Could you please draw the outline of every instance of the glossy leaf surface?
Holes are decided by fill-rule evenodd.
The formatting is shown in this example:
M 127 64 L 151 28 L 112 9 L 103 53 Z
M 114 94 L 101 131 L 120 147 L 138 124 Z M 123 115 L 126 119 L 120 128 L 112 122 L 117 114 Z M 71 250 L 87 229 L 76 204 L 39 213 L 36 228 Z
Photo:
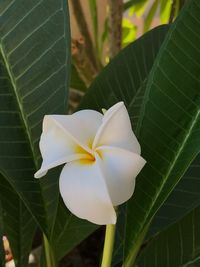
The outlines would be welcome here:
M 32 243 L 34 234 L 35 234 L 36 226 L 35 222 L 33 218 L 18 196 L 11 187 L 4 177 L 0 174 L 0 203 L 2 211 L 0 221 L 2 221 L 0 226 L 3 233 L 8 239 L 12 252 L 16 267 L 27 266 L 28 264 L 28 257 L 31 250 Z
M 199 46 L 200 28 L 199 12 L 200 8 L 199 1 L 194 0 L 189 2 L 182 11 L 178 18 L 172 26 L 160 50 L 151 72 L 149 76 L 139 119 L 137 126 L 137 131 L 142 148 L 144 158 L 147 160 L 147 164 L 138 179 L 134 196 L 129 203 L 127 220 L 125 260 L 124 266 L 132 266 L 141 243 L 152 219 L 155 214 L 199 152 L 200 148 L 199 132 L 200 128 L 200 82 L 199 78 L 200 66 L 199 64 L 200 56 Z
M 1 26 L 0 33 L 0 81 L 1 85 L 0 94 L 0 127 L 1 131 L 0 136 L 0 168 L 1 172 L 4 176 L 15 189 L 36 218 L 42 229 L 48 234 L 48 229 L 55 217 L 55 213 L 58 202 L 58 195 L 51 187 L 55 187 L 55 181 L 51 180 L 54 184 L 46 183 L 39 184 L 33 177 L 34 172 L 39 165 L 40 157 L 38 143 L 41 131 L 43 116 L 48 113 L 63 113 L 66 109 L 67 86 L 68 82 L 67 74 L 69 70 L 69 31 L 67 21 L 68 18 L 66 1 L 28 1 L 21 0 L 19 1 L 7 1 L 0 4 L 0 11 L 1 15 L 0 22 Z
M 199 225 L 200 219 L 200 206 L 196 208 L 181 220 L 153 238 L 151 242 L 146 246 L 141 254 L 138 262 L 136 266 L 141 267 L 154 267 L 158 266 L 167 267 L 167 266 L 174 267 L 180 266 L 181 267 L 198 267 L 200 263 L 200 229 Z
M 99 110 L 101 112 L 102 107 L 107 109 L 115 103 L 123 100 L 129 112 L 133 128 L 135 130 L 139 116 L 141 103 L 143 98 L 147 78 L 157 54 L 166 34 L 168 30 L 168 26 L 161 26 L 149 32 L 121 51 L 101 73 L 94 82 L 86 95 L 83 99 L 83 101 L 80 106 L 81 109 L 88 108 Z M 120 218 L 119 223 L 121 224 L 117 226 L 117 243 L 114 252 L 114 263 L 118 262 L 122 259 L 122 255 L 124 242 L 124 227 L 125 213 L 123 207 L 119 214 Z
M 179 220 L 189 212 L 196 207 L 200 205 L 200 155 L 198 155 L 192 163 L 189 168 L 174 189 L 168 198 L 160 209 L 157 213 L 153 221 L 148 234 L 148 238 L 154 234 L 163 230 L 163 229 Z

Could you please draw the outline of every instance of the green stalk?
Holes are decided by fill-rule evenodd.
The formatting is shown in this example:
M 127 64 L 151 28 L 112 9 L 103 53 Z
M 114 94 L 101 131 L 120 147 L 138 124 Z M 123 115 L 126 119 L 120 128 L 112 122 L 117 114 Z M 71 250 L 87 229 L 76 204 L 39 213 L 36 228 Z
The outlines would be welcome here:
M 111 265 L 113 249 L 114 245 L 115 235 L 116 224 L 110 224 L 106 226 L 106 230 L 105 237 L 103 253 L 102 262 L 101 267 L 110 267 Z
M 57 265 L 53 252 L 51 248 L 51 246 L 45 234 L 43 234 L 44 246 L 46 261 L 46 266 L 49 267 L 57 267 Z

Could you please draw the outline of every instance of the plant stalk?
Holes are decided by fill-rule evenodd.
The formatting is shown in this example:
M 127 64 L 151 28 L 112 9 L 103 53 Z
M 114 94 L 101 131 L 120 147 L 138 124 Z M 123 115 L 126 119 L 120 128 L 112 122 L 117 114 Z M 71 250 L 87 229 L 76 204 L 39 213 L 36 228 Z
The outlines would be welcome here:
M 114 245 L 115 235 L 116 224 L 110 224 L 106 226 L 106 230 L 105 237 L 103 253 L 102 262 L 101 267 L 109 267 L 111 266 L 112 258 L 113 249 Z
M 71 4 L 73 9 L 74 16 L 78 25 L 80 32 L 82 35 L 84 39 L 85 45 L 85 52 L 93 67 L 96 72 L 98 73 L 100 69 L 99 63 L 97 58 L 96 55 L 92 40 L 88 27 L 85 17 L 80 0 L 71 0 Z
M 57 267 L 56 261 L 52 250 L 51 247 L 51 246 L 45 234 L 43 234 L 44 246 L 45 252 L 46 262 L 46 266 L 49 267 Z
M 109 56 L 111 59 L 116 56 L 121 49 L 122 30 L 122 26 L 123 8 L 123 0 L 109 0 L 108 3 L 108 21 L 109 29 L 108 27 L 109 35 Z

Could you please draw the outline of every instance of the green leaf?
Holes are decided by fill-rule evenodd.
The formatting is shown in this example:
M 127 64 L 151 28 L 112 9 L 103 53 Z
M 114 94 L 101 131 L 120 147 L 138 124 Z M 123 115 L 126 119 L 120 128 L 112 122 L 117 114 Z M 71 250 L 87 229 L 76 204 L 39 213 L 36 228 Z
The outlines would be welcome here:
M 102 58 L 103 48 L 104 44 L 106 40 L 108 37 L 108 17 L 106 17 L 104 21 L 103 30 L 101 37 L 100 41 L 101 39 L 100 45 L 100 49 L 99 53 Z
M 102 107 L 107 109 L 115 103 L 119 101 L 123 100 L 129 112 L 131 119 L 133 128 L 136 129 L 136 128 L 140 107 L 144 92 L 147 78 L 160 47 L 168 30 L 169 26 L 160 26 L 147 33 L 133 43 L 129 45 L 118 54 L 103 70 L 95 80 L 86 94 L 79 108 L 81 109 L 88 108 L 95 109 L 101 112 Z M 117 263 L 122 259 L 122 251 L 124 239 L 123 232 L 124 234 L 124 217 L 125 213 L 120 207 L 120 222 L 117 226 L 117 235 L 118 233 L 117 243 L 114 252 L 114 262 Z
M 60 240 L 63 240 L 62 248 L 57 254 L 57 246 L 56 248 L 56 255 L 57 259 L 95 229 L 94 226 L 84 227 L 85 222 L 74 218 L 68 224 L 68 220 L 71 216 L 66 207 L 64 208 L 61 200 L 59 203 L 59 191 L 58 186 L 60 167 L 50 171 L 45 177 L 39 180 L 33 178 L 34 173 L 39 166 L 41 161 L 38 143 L 40 136 L 43 117 L 46 114 L 60 114 L 65 113 L 67 109 L 66 100 L 68 93 L 68 87 L 70 67 L 70 46 L 69 21 L 67 7 L 67 2 L 64 0 L 52 1 L 54 0 L 32 1 L 21 0 L 17 1 L 0 3 L 0 25 L 1 23 L 0 36 L 1 43 L 0 50 L 1 56 L 0 69 L 0 171 L 16 191 L 40 226 L 47 236 L 53 247 L 54 245 L 60 224 L 62 229 L 59 235 Z M 76 234 L 73 241 L 67 241 L 71 229 L 73 229 L 73 223 L 75 228 L 81 230 L 80 237 Z
M 73 215 L 67 210 L 66 206 L 62 203 L 59 207 L 57 217 L 58 219 L 55 224 L 54 231 L 52 238 L 52 244 L 58 259 L 60 259 L 74 247 L 84 239 L 90 234 L 95 231 L 98 227 L 97 225 L 90 223 L 86 220 L 82 220 Z
M 162 23 L 168 23 L 169 21 L 171 10 L 172 6 L 172 2 L 169 0 L 161 0 L 160 11 L 160 18 Z
M 87 0 L 89 1 L 89 5 L 91 17 L 92 18 L 93 34 L 95 42 L 96 51 L 98 54 L 99 49 L 98 40 L 98 13 L 96 0 Z
M 153 267 L 157 266 L 168 267 L 166 266 L 175 267 L 187 267 L 196 267 L 200 266 L 200 229 L 199 225 L 200 219 L 200 206 L 199 206 L 193 210 L 186 216 L 181 220 L 174 224 L 163 232 L 155 236 L 147 245 L 144 249 L 141 254 L 138 262 L 136 266 L 139 267 Z
M 76 71 L 76 67 L 72 64 L 71 69 L 71 74 L 70 87 L 80 91 L 84 92 L 88 89 L 87 88 L 85 84 L 81 78 L 77 70 Z
M 140 0 L 139 2 L 134 4 L 130 9 L 129 11 L 129 15 L 132 16 L 133 16 L 135 13 L 138 18 L 141 18 L 145 12 L 149 2 L 146 0 Z
M 32 244 L 33 237 L 35 233 L 36 227 L 35 221 L 27 209 L 14 191 L 4 177 L 0 174 L 0 203 L 2 210 L 0 219 L 3 223 L 3 233 L 7 236 L 12 252 L 16 267 L 26 267 L 28 264 L 28 259 Z
M 125 11 L 135 5 L 140 5 L 140 4 L 144 5 L 142 4 L 148 0 L 130 0 L 124 3 L 124 8 L 123 6 L 124 10 Z
M 3 267 L 5 264 L 5 255 L 3 243 L 3 235 L 4 237 L 3 228 L 4 228 L 3 221 L 3 210 L 1 202 L 1 199 L 0 201 L 0 267 Z
M 125 260 L 124 267 L 133 266 L 134 261 L 141 244 L 144 234 L 153 217 L 185 172 L 200 150 L 200 137 L 199 133 L 200 127 L 200 81 L 199 77 L 200 69 L 200 52 L 199 48 L 200 34 L 200 22 L 199 18 L 200 2 L 196 0 L 187 2 L 180 15 L 172 26 L 160 50 L 149 76 L 139 119 L 137 126 L 137 132 L 142 148 L 143 157 L 147 160 L 147 164 L 137 179 L 136 188 L 134 196 L 129 203 L 128 208 L 127 219 Z M 138 243 L 138 247 L 133 245 Z
M 174 189 L 168 198 L 160 209 L 155 216 L 151 226 L 148 234 L 148 238 L 159 231 L 161 231 L 168 226 L 179 220 L 183 217 L 189 212 L 196 207 L 200 205 L 200 189 L 199 191 L 200 185 L 200 153 L 192 163 L 189 168 Z
M 133 108 L 136 103 L 140 103 L 144 92 L 144 85 L 157 53 L 169 26 L 160 26 L 140 38 L 133 43 L 129 45 L 124 49 L 106 66 L 95 80 L 84 97 L 78 109 L 91 108 L 99 111 L 103 108 L 107 109 L 118 101 L 123 101 L 128 109 L 132 120 L 133 127 L 135 127 L 137 119 L 138 106 L 136 105 L 134 111 Z
M 45 114 L 62 113 L 66 112 L 66 102 L 68 86 L 70 38 L 67 8 L 67 4 L 65 0 L 52 1 L 43 0 L 37 2 L 33 1 L 20 0 L 18 1 L 3 1 L 0 5 L 0 22 L 1 26 L 0 31 L 0 136 L 0 170 L 3 175 L 15 189 L 38 222 L 43 231 L 48 235 L 50 226 L 54 223 L 58 202 L 58 198 L 57 179 L 52 179 L 51 173 L 40 182 L 33 178 L 33 174 L 39 166 L 41 159 L 38 144 L 41 132 L 42 121 Z
M 129 19 L 123 18 L 122 23 L 122 47 L 124 47 L 133 42 L 136 38 L 137 28 Z
M 158 8 L 159 2 L 159 0 L 155 0 L 152 5 L 149 11 L 147 16 L 146 17 L 144 21 L 144 27 L 143 31 L 145 32 L 148 31 L 151 26 L 153 20 L 155 15 Z

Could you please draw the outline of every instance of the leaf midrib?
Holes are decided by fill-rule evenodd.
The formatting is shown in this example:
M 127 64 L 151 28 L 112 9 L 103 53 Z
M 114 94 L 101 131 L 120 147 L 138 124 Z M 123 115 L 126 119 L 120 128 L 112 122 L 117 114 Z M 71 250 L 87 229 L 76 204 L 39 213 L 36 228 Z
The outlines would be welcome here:
M 166 175 L 165 176 L 166 178 L 161 185 L 154 201 L 152 207 L 153 207 L 163 188 L 168 180 L 169 177 L 171 173 L 172 172 L 175 165 L 183 151 L 184 151 L 185 145 L 187 145 L 187 142 L 190 137 L 192 132 L 195 127 L 197 122 L 198 122 L 200 113 L 200 109 L 198 109 L 195 115 L 193 120 L 192 121 L 187 133 L 186 134 L 182 143 L 179 148 L 177 153 L 176 153 L 173 161 L 169 168 L 169 169 Z
M 9 66 L 2 44 L 0 44 L 0 52 L 2 56 L 6 69 L 10 79 L 17 104 L 17 108 L 18 107 L 20 112 L 19 113 L 22 123 L 24 130 L 24 131 L 26 134 L 28 141 L 30 145 L 31 151 L 33 158 L 34 163 L 36 168 L 38 168 L 38 164 L 36 160 L 36 153 L 35 153 L 33 144 L 31 140 L 31 137 L 30 130 L 27 123 L 24 113 L 24 110 L 19 97 L 17 93 L 17 89 L 14 77 L 13 78 L 12 72 Z
M 177 152 L 171 165 L 170 166 L 168 171 L 166 175 L 165 174 L 165 178 L 163 181 L 157 192 L 155 197 L 151 204 L 151 206 L 149 207 L 145 217 L 138 231 L 138 233 L 141 233 L 142 230 L 147 223 L 147 222 L 150 223 L 151 219 L 154 216 L 151 213 L 152 208 L 154 207 L 167 181 L 175 165 L 183 151 L 184 151 L 185 145 L 187 145 L 187 142 L 190 137 L 192 132 L 195 127 L 195 126 L 198 121 L 200 113 L 200 109 L 198 109 L 194 117 L 194 120 L 192 120 L 191 124 L 180 147 Z M 126 266 L 130 266 L 130 263 L 132 263 L 132 255 L 128 255 L 130 254 L 128 253 L 127 259 L 125 262 L 124 267 Z M 140 234 L 138 234 L 138 237 L 140 237 Z M 156 212 L 155 210 L 154 214 Z M 149 217 L 150 215 L 150 219 Z M 129 265 L 126 265 L 127 264 Z
M 148 221 L 150 216 L 150 222 L 153 215 L 153 213 L 151 216 L 151 211 L 158 199 L 162 190 L 167 182 L 170 175 L 183 150 L 192 131 L 195 126 L 200 114 L 200 108 L 195 112 L 197 113 L 193 116 L 194 118 L 191 123 L 188 130 L 186 133 L 182 143 L 179 148 L 177 153 L 171 165 L 170 166 L 168 171 L 157 193 L 156 192 L 156 196 L 153 200 L 150 207 L 147 212 L 143 221 L 138 230 L 138 236 L 139 238 L 141 232 Z M 147 89 L 145 92 L 141 108 L 140 118 L 137 125 L 136 130 L 136 135 L 139 136 L 143 120 L 144 120 L 145 111 L 146 105 L 149 99 L 149 95 L 151 90 L 151 88 L 153 81 L 153 75 L 154 71 L 157 66 L 160 59 L 163 51 L 166 47 L 171 36 L 175 31 L 177 27 L 178 23 L 168 32 L 168 33 L 164 43 L 161 48 L 158 55 L 156 60 L 152 68 L 150 75 L 149 84 L 147 84 Z M 130 250 L 127 255 L 127 260 L 125 261 L 125 265 L 126 267 L 126 263 L 130 263 L 131 261 Z M 179 16 L 178 20 L 180 21 L 184 13 L 183 11 Z M 169 191 L 168 196 L 170 193 Z M 154 213 L 155 214 L 156 210 Z
M 157 200 L 159 197 L 171 173 L 172 172 L 175 165 L 183 151 L 185 147 L 186 144 L 187 146 L 187 142 L 190 137 L 192 132 L 196 125 L 196 124 L 198 121 L 200 113 L 200 109 L 198 109 L 194 117 L 194 120 L 192 120 L 191 124 L 188 130 L 182 143 L 179 148 L 177 153 L 176 154 L 172 163 L 170 166 L 168 171 L 166 175 L 165 176 L 165 180 L 164 178 L 163 182 L 159 188 L 158 192 L 157 192 L 155 197 L 150 207 L 147 212 L 143 223 L 140 228 L 140 232 L 148 220 L 151 213 L 152 208 L 153 208 L 157 201 Z M 150 216 L 153 217 L 153 216 L 154 215 Z
M 9 76 L 13 91 L 15 96 L 16 104 L 16 108 L 20 109 L 19 110 L 19 115 L 21 119 L 22 128 L 24 129 L 25 134 L 27 138 L 26 138 L 30 146 L 30 150 L 35 168 L 37 169 L 39 168 L 36 155 L 33 144 L 31 140 L 31 136 L 29 128 L 24 114 L 24 110 L 19 97 L 17 93 L 17 89 L 14 77 L 13 78 L 12 72 L 7 61 L 6 55 L 4 52 L 2 44 L 0 44 L 0 53 L 2 56 L 8 76 Z M 40 182 L 39 183 L 39 187 L 41 194 L 42 201 L 45 213 L 47 214 L 47 211 L 43 195 L 43 189 Z M 26 205 L 33 217 L 36 221 L 37 222 L 38 221 L 37 219 L 28 205 Z M 20 192 L 17 192 L 17 193 L 24 202 L 26 204 L 26 200 L 23 197 Z M 40 226 L 43 231 L 44 231 L 44 227 Z M 12 182 L 12 187 L 15 188 L 13 183 Z M 5 178 L 7 175 L 4 174 Z
M 193 264 L 197 261 L 200 260 L 200 255 L 198 256 L 194 259 L 190 261 L 188 261 L 179 267 L 185 267 L 192 266 L 189 264 Z

